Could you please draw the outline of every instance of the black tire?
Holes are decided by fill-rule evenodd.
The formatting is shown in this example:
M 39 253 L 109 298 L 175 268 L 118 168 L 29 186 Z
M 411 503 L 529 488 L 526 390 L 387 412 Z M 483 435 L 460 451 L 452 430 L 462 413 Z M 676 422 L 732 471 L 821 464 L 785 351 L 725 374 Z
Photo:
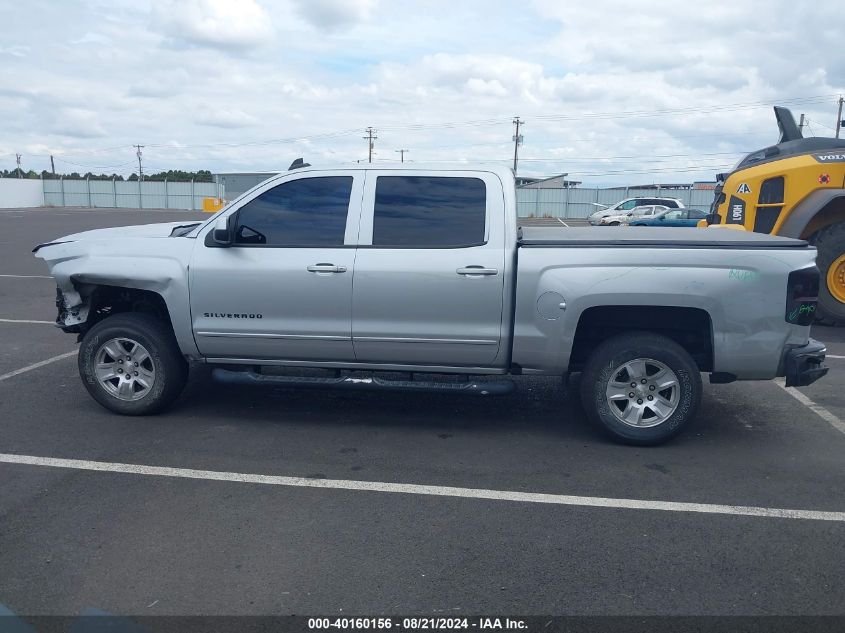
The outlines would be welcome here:
M 580 382 L 581 399 L 585 412 L 590 419 L 617 441 L 634 445 L 656 445 L 666 441 L 680 432 L 695 416 L 701 400 L 702 386 L 699 369 L 689 354 L 679 345 L 669 338 L 652 333 L 633 332 L 615 336 L 605 341 L 596 348 L 586 363 Z M 633 407 L 636 400 L 641 408 L 644 399 L 657 392 L 645 390 L 642 400 L 638 398 L 640 385 L 631 389 L 635 396 L 630 403 L 620 400 L 618 405 L 609 403 L 606 392 L 613 378 L 619 378 L 619 368 L 636 359 L 648 359 L 660 363 L 673 372 L 677 380 L 677 394 L 671 390 L 656 393 L 669 394 L 676 402 L 673 412 L 661 423 L 658 416 L 648 409 L 654 417 L 650 423 L 647 419 L 642 422 L 653 426 L 634 427 L 620 420 L 610 407 Z M 645 407 L 653 406 L 645 402 Z
M 138 313 L 120 313 L 100 321 L 86 333 L 81 343 L 78 358 L 79 370 L 83 383 L 91 396 L 105 408 L 123 415 L 150 415 L 160 412 L 174 401 L 181 393 L 187 380 L 188 366 L 179 349 L 172 331 L 158 319 L 151 315 Z M 109 392 L 96 375 L 97 353 L 105 343 L 118 338 L 132 339 L 148 351 L 149 366 L 154 371 L 152 385 L 136 400 L 123 400 Z M 118 376 L 117 385 L 122 380 Z
M 621 222 L 615 221 L 609 223 L 609 226 L 619 226 Z
M 818 232 L 811 240 L 818 250 L 817 259 L 817 266 L 820 272 L 819 300 L 816 312 L 816 317 L 818 322 L 825 325 L 845 325 L 845 304 L 832 295 L 827 280 L 828 271 L 833 263 L 845 253 L 845 221 L 827 227 Z

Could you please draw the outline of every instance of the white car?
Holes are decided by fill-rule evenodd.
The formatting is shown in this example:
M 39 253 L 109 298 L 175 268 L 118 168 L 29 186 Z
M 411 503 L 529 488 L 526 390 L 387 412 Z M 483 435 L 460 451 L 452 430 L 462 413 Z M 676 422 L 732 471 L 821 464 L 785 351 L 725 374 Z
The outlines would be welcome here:
M 628 212 L 612 215 L 602 217 L 599 221 L 599 225 L 606 226 L 613 226 L 626 225 L 631 219 L 639 219 L 651 217 L 659 214 L 670 209 L 664 205 L 642 205 L 634 208 Z
M 604 207 L 587 217 L 590 225 L 599 225 L 603 217 L 614 215 L 619 215 L 630 211 L 639 206 L 650 205 L 662 205 L 671 208 L 684 208 L 684 204 L 680 199 L 663 197 L 658 198 L 652 197 L 634 197 L 624 199 L 609 207 L 598 205 Z

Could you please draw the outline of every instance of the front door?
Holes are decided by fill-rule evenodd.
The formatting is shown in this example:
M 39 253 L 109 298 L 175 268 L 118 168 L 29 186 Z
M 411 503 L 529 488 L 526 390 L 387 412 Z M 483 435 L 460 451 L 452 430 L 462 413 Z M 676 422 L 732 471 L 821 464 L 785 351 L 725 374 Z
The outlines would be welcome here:
M 352 325 L 355 354 L 358 361 L 384 364 L 489 367 L 496 363 L 501 350 L 505 266 L 504 247 L 504 206 L 502 186 L 495 175 L 460 172 L 430 175 L 423 171 L 385 172 L 367 171 L 359 244 L 354 275 Z
M 206 358 L 279 359 L 318 361 L 353 361 L 354 357 L 351 336 L 352 283 L 363 177 L 363 172 L 341 171 L 309 176 L 307 172 L 272 181 L 259 190 L 256 195 L 231 211 L 236 217 L 233 245 L 221 248 L 206 238 L 211 226 L 200 233 L 191 266 L 191 305 L 194 335 L 199 350 Z

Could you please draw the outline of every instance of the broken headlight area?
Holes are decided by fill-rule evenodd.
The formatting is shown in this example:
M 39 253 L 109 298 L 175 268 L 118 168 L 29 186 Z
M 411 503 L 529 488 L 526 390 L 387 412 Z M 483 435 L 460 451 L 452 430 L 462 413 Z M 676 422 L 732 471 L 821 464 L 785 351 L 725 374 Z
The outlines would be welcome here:
M 77 303 L 75 304 L 70 301 L 68 295 L 61 290 L 58 286 L 56 292 L 56 300 L 55 302 L 57 310 L 56 325 L 66 332 L 82 332 L 81 326 L 87 320 L 88 306 Z

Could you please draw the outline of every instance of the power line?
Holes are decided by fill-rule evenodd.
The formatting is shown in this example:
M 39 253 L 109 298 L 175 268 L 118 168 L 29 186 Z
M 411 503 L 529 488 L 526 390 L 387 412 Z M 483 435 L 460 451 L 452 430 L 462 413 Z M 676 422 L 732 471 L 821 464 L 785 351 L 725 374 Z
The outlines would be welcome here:
M 400 162 L 404 164 L 404 155 L 405 153 L 409 153 L 411 151 L 408 149 L 398 149 L 393 151 L 400 153 Z
M 134 164 L 136 159 L 132 159 L 118 164 L 106 165 L 92 165 L 68 160 L 64 158 L 59 157 L 54 160 L 78 167 L 81 167 L 91 169 L 113 169 L 119 167 L 124 167 L 131 164 Z

